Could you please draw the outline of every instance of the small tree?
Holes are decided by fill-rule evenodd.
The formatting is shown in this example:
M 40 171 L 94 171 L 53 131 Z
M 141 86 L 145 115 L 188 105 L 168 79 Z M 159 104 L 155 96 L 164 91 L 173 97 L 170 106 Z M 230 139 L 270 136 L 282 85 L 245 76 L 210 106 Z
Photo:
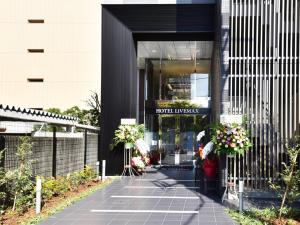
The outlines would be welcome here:
M 18 160 L 18 168 L 14 170 L 8 170 L 5 174 L 6 193 L 9 194 L 13 202 L 12 210 L 14 211 L 17 209 L 23 211 L 29 207 L 33 202 L 33 193 L 34 187 L 32 169 L 32 160 L 29 159 L 32 153 L 32 145 L 29 137 L 20 137 L 20 145 L 18 146 L 16 155 Z
M 284 163 L 285 162 L 282 163 L 284 168 L 282 172 L 279 174 L 282 179 L 284 185 L 283 189 L 281 185 L 277 184 L 270 183 L 270 187 L 277 192 L 278 192 L 281 198 L 281 205 L 279 211 L 279 218 L 281 218 L 286 202 L 292 203 L 300 197 L 300 172 L 298 168 L 297 167 L 297 158 L 300 152 L 300 146 L 299 137 L 295 137 L 288 146 L 287 148 L 288 158 L 288 164 Z
M 79 122 L 79 123 L 84 124 L 86 124 L 87 123 L 86 118 L 87 111 L 85 110 L 80 109 L 78 106 L 74 106 L 72 107 L 67 109 L 63 112 L 63 116 L 64 115 L 70 116 L 78 118 Z
M 101 109 L 101 105 L 100 98 L 97 92 L 92 92 L 92 94 L 90 98 L 87 102 L 87 104 L 91 109 L 89 110 L 91 118 L 90 119 L 90 123 L 91 125 L 100 127 L 100 123 Z
M 48 108 L 50 109 L 46 109 L 46 111 L 51 113 L 58 114 L 62 114 L 62 111 L 58 108 Z
M 96 126 L 100 127 L 101 106 L 100 98 L 97 92 L 92 92 L 91 96 L 90 97 L 86 102 L 87 106 L 91 109 L 81 109 L 77 106 L 74 106 L 63 111 L 58 108 L 50 108 L 45 110 L 48 111 L 48 112 L 58 114 L 70 116 L 77 118 L 78 118 L 80 124 L 84 124 L 89 125 Z M 50 125 L 50 129 L 46 129 L 51 131 L 52 131 L 52 127 Z

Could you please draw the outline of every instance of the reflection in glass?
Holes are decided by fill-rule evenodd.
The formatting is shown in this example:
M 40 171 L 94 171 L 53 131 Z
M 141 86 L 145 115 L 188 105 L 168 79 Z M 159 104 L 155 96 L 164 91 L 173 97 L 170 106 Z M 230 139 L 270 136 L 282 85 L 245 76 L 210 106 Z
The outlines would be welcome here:
M 179 42 L 172 41 L 168 42 L 138 42 L 138 62 L 140 81 L 140 86 L 144 89 L 143 96 L 144 102 L 140 102 L 143 108 L 140 108 L 140 114 L 144 115 L 144 119 L 146 130 L 145 138 L 152 150 L 159 149 L 164 152 L 165 158 L 163 163 L 171 164 L 175 153 L 180 153 L 184 155 L 183 159 L 190 160 L 194 150 L 197 148 L 195 138 L 198 132 L 204 129 L 209 120 L 208 115 L 158 115 L 154 113 L 152 109 L 156 107 L 169 108 L 209 108 L 210 96 L 211 62 L 211 58 L 213 43 L 209 41 L 181 41 Z

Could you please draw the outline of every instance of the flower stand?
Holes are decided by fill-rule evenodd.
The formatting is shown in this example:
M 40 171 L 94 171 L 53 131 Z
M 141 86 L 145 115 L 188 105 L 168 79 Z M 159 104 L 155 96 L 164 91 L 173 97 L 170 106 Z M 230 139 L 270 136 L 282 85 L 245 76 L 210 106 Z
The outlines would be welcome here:
M 123 171 L 121 175 L 121 178 L 125 177 L 127 173 L 128 173 L 131 178 L 134 177 L 136 176 L 134 175 L 139 173 L 132 167 L 131 163 L 132 155 L 132 151 L 133 145 L 128 143 L 127 142 L 124 146 L 124 167 Z
M 234 162 L 233 165 L 234 165 L 233 168 L 234 172 L 233 177 L 231 173 L 228 174 L 228 169 L 231 169 L 229 168 L 228 167 L 228 161 L 232 161 L 236 160 L 236 156 L 234 155 L 226 155 L 226 165 L 225 170 L 226 168 L 225 179 L 225 190 L 222 197 L 222 202 L 224 202 L 226 195 L 229 200 L 233 200 L 238 199 L 238 194 L 236 188 L 236 168 Z

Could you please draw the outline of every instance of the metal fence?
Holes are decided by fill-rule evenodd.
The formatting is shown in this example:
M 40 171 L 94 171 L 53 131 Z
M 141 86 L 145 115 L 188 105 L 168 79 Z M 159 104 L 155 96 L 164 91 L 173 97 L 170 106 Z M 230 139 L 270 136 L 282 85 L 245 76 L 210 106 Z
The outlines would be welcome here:
M 248 121 L 248 127 L 251 132 L 254 147 L 243 157 L 238 157 L 229 160 L 229 170 L 231 174 L 239 179 L 244 179 L 247 187 L 251 189 L 268 189 L 268 180 L 278 180 L 278 172 L 282 171 L 282 162 L 287 161 L 285 144 L 295 133 L 299 133 L 300 113 L 300 98 L 299 94 L 300 78 L 299 74 L 300 68 L 300 55 L 299 51 L 300 41 L 299 37 L 300 23 L 300 0 L 230 0 L 230 13 L 229 17 L 230 29 L 229 60 L 229 95 L 230 101 L 229 114 L 246 114 Z
M 33 161 L 33 171 L 35 175 L 50 176 L 60 176 L 83 169 L 85 165 L 89 165 L 96 171 L 96 164 L 98 160 L 98 133 L 93 133 L 86 130 L 82 132 L 68 133 L 56 132 L 55 130 L 52 132 L 40 132 L 39 135 L 31 135 L 32 147 L 33 145 L 31 158 Z M 21 134 L 4 134 L 0 136 L 1 143 L 0 146 L 5 147 L 4 159 L 2 165 L 6 169 L 13 169 L 17 168 L 18 164 L 16 156 L 17 147 L 20 143 L 20 139 Z

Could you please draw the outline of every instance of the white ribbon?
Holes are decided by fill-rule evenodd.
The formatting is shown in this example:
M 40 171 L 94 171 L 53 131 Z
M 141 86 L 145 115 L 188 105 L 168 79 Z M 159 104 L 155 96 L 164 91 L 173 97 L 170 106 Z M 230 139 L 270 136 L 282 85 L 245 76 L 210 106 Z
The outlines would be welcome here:
M 150 152 L 150 149 L 146 142 L 142 139 L 138 139 L 135 143 L 135 146 L 139 151 L 142 155 L 148 154 L 146 153 Z
M 213 142 L 211 141 L 209 142 L 205 145 L 205 146 L 203 150 L 202 159 L 205 159 L 209 153 L 213 150 Z
M 199 142 L 202 138 L 203 137 L 205 136 L 205 131 L 201 131 L 197 136 L 197 139 L 195 139 Z

